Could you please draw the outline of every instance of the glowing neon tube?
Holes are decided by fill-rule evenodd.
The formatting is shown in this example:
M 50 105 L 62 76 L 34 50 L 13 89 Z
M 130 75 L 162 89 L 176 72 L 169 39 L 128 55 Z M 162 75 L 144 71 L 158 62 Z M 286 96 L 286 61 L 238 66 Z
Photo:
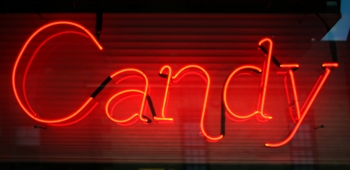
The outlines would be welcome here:
M 42 47 L 44 45 L 49 41 L 54 38 L 61 35 L 66 34 L 74 34 L 81 35 L 87 37 L 88 37 L 87 35 L 80 32 L 74 31 L 63 31 L 65 32 L 60 32 L 53 35 L 52 35 L 46 39 L 37 47 L 35 51 L 31 57 L 29 62 L 28 63 L 23 76 L 22 87 L 24 100 L 27 106 L 30 111 L 30 112 L 36 114 L 33 116 L 37 117 L 40 115 L 35 115 L 38 113 L 35 113 L 35 112 L 31 106 L 28 100 L 26 89 L 26 81 L 29 70 L 30 67 L 35 57 L 38 52 Z
M 244 65 L 237 68 L 233 71 L 230 74 L 226 80 L 224 87 L 223 94 L 223 100 L 225 107 L 230 114 L 235 117 L 241 119 L 246 119 L 251 117 L 257 114 L 259 114 L 259 111 L 254 111 L 253 113 L 246 115 L 242 116 L 235 113 L 231 110 L 228 104 L 227 97 L 227 91 L 229 84 L 231 80 L 239 71 L 246 70 L 251 70 L 256 72 L 261 73 L 262 71 L 259 67 L 247 65 Z
M 138 114 L 141 121 L 146 122 L 150 121 L 149 120 L 144 118 L 142 112 L 143 114 L 145 102 L 146 100 L 149 83 L 147 76 L 141 71 L 137 69 L 131 68 L 125 68 L 127 69 L 123 69 L 114 73 L 110 76 L 112 79 L 118 75 L 123 73 L 130 72 L 138 73 L 139 74 L 144 78 L 145 82 L 145 88 L 143 92 L 142 91 L 143 97 L 142 102 L 140 110 Z M 139 93 L 140 91 L 141 90 L 136 90 L 130 89 L 132 90 L 125 90 L 115 95 L 111 98 L 109 99 L 107 104 L 106 107 L 106 114 L 109 115 L 108 108 L 109 102 L 114 98 L 124 93 L 130 92 L 134 92 Z M 120 123 L 125 123 L 125 122 L 121 122 L 112 118 L 113 117 L 108 116 L 111 120 Z M 129 121 L 136 115 L 134 114 L 133 116 L 126 120 L 126 122 Z
M 289 69 L 288 72 L 292 86 L 293 96 L 295 101 L 294 101 L 296 109 L 297 115 L 297 119 L 296 119 L 297 121 L 300 120 L 300 115 L 301 117 L 300 111 L 298 95 L 296 87 L 295 78 L 293 70 L 297 69 L 298 67 L 299 69 L 299 64 L 281 64 L 280 67 L 283 68 L 287 68 Z
M 269 73 L 271 60 L 272 54 L 273 45 L 273 41 L 269 38 L 265 38 L 259 41 L 259 45 L 260 47 L 263 43 L 267 42 L 270 44 L 267 57 L 266 64 L 265 66 L 264 64 L 264 68 L 262 84 L 263 88 L 262 91 L 262 95 L 261 99 L 258 104 L 258 110 L 261 115 L 263 118 L 272 119 L 272 117 L 271 116 L 267 116 L 264 114 L 264 110 L 266 94 L 268 82 Z
M 181 73 L 185 70 L 187 69 L 194 68 L 201 70 L 206 76 L 207 80 L 207 85 L 206 89 L 205 96 L 202 109 L 202 113 L 200 125 L 201 132 L 205 138 L 211 141 L 217 141 L 223 138 L 223 136 L 222 134 L 218 136 L 213 137 L 207 134 L 204 127 L 204 120 L 206 111 L 208 96 L 209 95 L 210 83 L 211 82 L 210 77 L 206 70 L 203 68 L 197 65 L 187 65 L 179 70 L 172 78 L 173 79 L 174 79 L 178 78 Z
M 167 104 L 169 89 L 170 82 L 172 74 L 172 70 L 170 66 L 163 66 L 160 71 L 159 74 L 159 75 L 164 76 L 165 74 L 163 73 L 166 68 L 168 71 L 167 77 L 166 75 L 167 81 L 165 91 L 163 102 L 162 108 L 161 117 L 154 117 L 154 119 L 159 121 L 163 120 L 164 121 L 173 121 L 173 118 L 171 118 L 165 117 L 165 113 Z
M 304 119 L 310 108 L 316 98 L 318 94 L 322 88 L 325 82 L 329 76 L 331 72 L 331 68 L 335 68 L 338 67 L 337 63 L 334 63 L 330 64 L 324 64 L 321 66 L 326 67 L 323 75 L 320 76 L 318 80 L 315 84 L 301 110 L 301 116 L 299 120 L 296 124 L 294 128 L 290 134 L 283 140 L 281 142 L 271 143 L 266 143 L 265 146 L 268 147 L 280 147 L 288 143 L 295 135 Z M 292 84 L 294 87 L 295 85 L 294 83 L 294 85 Z
M 66 121 L 74 117 L 78 114 L 91 102 L 92 98 L 88 97 L 78 109 L 69 115 L 65 117 L 57 119 L 45 119 L 37 117 L 36 116 L 37 114 L 32 111 L 31 110 L 26 108 L 19 96 L 18 93 L 16 85 L 16 74 L 18 66 L 23 54 L 27 47 L 34 37 L 42 31 L 50 27 L 58 25 L 68 25 L 76 27 L 84 31 L 91 39 L 97 47 L 101 50 L 103 50 L 103 48 L 96 39 L 86 28 L 79 24 L 73 22 L 67 21 L 59 21 L 55 22 L 49 23 L 43 26 L 38 29 L 28 38 L 23 46 L 20 51 L 19 55 L 18 55 L 13 68 L 12 75 L 12 86 L 15 98 L 24 112 L 30 117 L 35 120 L 39 122 L 46 123 L 58 123 Z
M 123 120 L 119 120 L 112 117 L 110 112 L 108 108 L 112 100 L 120 95 L 124 94 L 125 93 L 139 93 L 144 95 L 144 92 L 140 90 L 131 89 L 129 90 L 125 90 L 118 93 L 114 95 L 108 100 L 105 108 L 105 112 L 108 118 L 113 121 L 117 123 L 126 123 L 132 120 L 139 115 L 139 113 L 136 113 L 131 116 L 128 118 Z M 140 115 L 141 115 L 142 112 L 140 112 Z
M 263 69 L 260 68 L 256 66 L 248 65 L 244 65 L 237 68 L 231 72 L 226 80 L 224 87 L 223 94 L 223 98 L 224 104 L 228 112 L 233 116 L 240 119 L 247 119 L 255 115 L 260 114 L 263 118 L 268 119 L 272 119 L 272 116 L 265 115 L 264 112 L 265 101 L 268 82 L 269 73 L 271 60 L 272 56 L 273 43 L 271 39 L 267 38 L 261 39 L 258 43 L 260 47 L 263 43 L 267 42 L 270 44 L 266 60 L 264 63 L 264 65 Z M 234 113 L 230 108 L 227 101 L 227 90 L 229 83 L 234 76 L 240 71 L 242 71 L 243 70 L 251 70 L 259 73 L 263 73 L 261 83 L 262 88 L 262 92 L 260 94 L 258 102 L 258 109 L 250 114 L 243 116 Z

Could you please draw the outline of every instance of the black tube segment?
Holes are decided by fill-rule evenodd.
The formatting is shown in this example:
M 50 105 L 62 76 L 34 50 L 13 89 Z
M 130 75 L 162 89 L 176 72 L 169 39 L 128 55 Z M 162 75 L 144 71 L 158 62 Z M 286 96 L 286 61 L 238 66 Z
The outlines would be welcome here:
M 272 57 L 272 62 L 278 67 L 280 67 L 281 64 L 280 63 L 272 54 L 271 59 Z M 259 48 L 266 56 L 268 53 L 267 51 L 263 46 L 259 46 Z
M 103 89 L 112 79 L 109 75 L 102 83 L 90 96 L 90 97 L 95 98 Z

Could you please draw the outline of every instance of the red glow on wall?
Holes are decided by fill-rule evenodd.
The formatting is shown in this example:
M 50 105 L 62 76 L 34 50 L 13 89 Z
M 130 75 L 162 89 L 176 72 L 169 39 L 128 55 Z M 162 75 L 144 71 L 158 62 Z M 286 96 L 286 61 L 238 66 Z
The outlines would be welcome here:
M 269 47 L 267 58 L 265 61 L 264 67 L 263 70 L 264 70 L 263 73 L 262 90 L 261 96 L 262 96 L 259 102 L 258 103 L 258 110 L 260 114 L 263 118 L 272 119 L 272 117 L 271 116 L 267 116 L 264 114 L 264 110 L 266 94 L 267 89 L 268 81 L 270 70 L 271 57 L 272 55 L 273 44 L 272 40 L 268 38 L 265 38 L 259 41 L 259 45 L 260 47 L 263 43 L 268 42 L 270 46 Z
M 50 120 L 37 117 L 38 114 L 34 112 L 27 100 L 26 94 L 25 97 L 24 97 L 28 105 L 27 108 L 20 98 L 17 91 L 16 82 L 16 72 L 18 67 L 18 63 L 20 62 L 22 56 L 28 45 L 36 35 L 40 33 L 42 31 L 50 27 L 58 25 L 68 25 L 76 27 L 80 29 L 86 33 L 94 43 L 100 50 L 103 50 L 103 48 L 92 34 L 84 27 L 79 24 L 73 22 L 65 21 L 59 21 L 57 22 L 53 22 L 45 25 L 36 30 L 26 41 L 22 48 L 21 49 L 19 54 L 14 65 L 12 73 L 12 86 L 15 97 L 20 106 L 27 115 L 38 122 L 47 123 L 51 124 L 52 123 L 60 123 L 68 120 L 76 116 L 91 102 L 92 98 L 88 97 L 78 109 L 69 115 L 65 117 L 57 119 Z M 33 59 L 37 50 L 32 57 L 30 61 L 27 66 L 28 69 Z M 44 43 L 57 35 L 55 35 L 42 42 Z M 40 45 L 38 49 L 42 48 L 40 47 Z M 27 73 L 27 68 L 26 71 Z M 25 77 L 24 80 L 25 82 Z M 25 92 L 25 87 L 24 90 Z
M 254 111 L 250 114 L 246 115 L 240 115 L 233 112 L 230 108 L 228 104 L 227 97 L 227 91 L 229 84 L 230 83 L 232 78 L 234 78 L 239 71 L 245 70 L 249 70 L 254 71 L 258 73 L 261 73 L 262 71 L 259 67 L 247 65 L 245 66 L 241 66 L 232 71 L 228 77 L 224 86 L 223 99 L 225 106 L 225 107 L 230 114 L 236 118 L 241 119 L 246 119 L 251 117 L 255 115 L 260 113 L 258 110 Z
M 57 33 L 53 35 L 52 35 L 43 41 L 36 49 L 30 59 L 28 63 L 23 76 L 22 87 L 23 92 L 23 96 L 25 103 L 30 111 L 30 112 L 34 114 L 35 117 L 37 117 L 40 115 L 37 115 L 31 106 L 28 100 L 26 86 L 26 82 L 29 69 L 30 68 L 35 57 L 40 50 L 43 46 L 44 45 L 49 41 L 54 38 L 64 34 L 74 34 L 81 35 L 88 38 L 88 36 L 87 35 L 80 32 L 74 31 L 65 31 Z
M 15 98 L 22 109 L 30 118 L 39 122 L 61 126 L 70 125 L 79 122 L 89 114 L 97 105 L 96 103 L 83 115 L 79 118 L 75 118 L 84 110 L 85 110 L 95 97 L 108 83 L 110 79 L 116 79 L 118 84 L 126 79 L 137 78 L 141 77 L 144 81 L 144 89 L 127 89 L 114 94 L 107 100 L 105 107 L 105 112 L 107 117 L 114 122 L 122 126 L 131 125 L 137 121 L 137 117 L 143 122 L 150 123 L 150 119 L 145 116 L 145 107 L 149 91 L 149 81 L 146 74 L 141 70 L 134 68 L 128 68 L 117 71 L 110 75 L 101 86 L 97 88 L 95 92 L 89 97 L 72 113 L 65 117 L 57 119 L 48 119 L 40 118 L 30 105 L 26 92 L 26 78 L 30 67 L 35 56 L 45 43 L 53 38 L 63 34 L 78 34 L 88 37 L 97 46 L 99 50 L 103 50 L 103 48 L 92 34 L 85 28 L 77 23 L 65 21 L 59 21 L 44 25 L 34 32 L 27 40 L 21 50 L 15 62 L 12 73 L 12 86 Z M 268 83 L 270 72 L 270 67 L 273 50 L 273 41 L 267 37 L 258 42 L 259 46 L 266 43 L 269 45 L 268 52 L 262 67 L 251 65 L 243 65 L 238 67 L 231 72 L 224 83 L 223 90 L 222 101 L 227 112 L 227 116 L 232 120 L 242 121 L 250 118 L 255 115 L 260 116 L 266 120 L 273 117 L 265 113 L 265 107 Z M 186 65 L 176 72 L 174 76 L 171 66 L 167 65 L 161 68 L 159 72 L 160 77 L 166 78 L 165 89 L 160 116 L 152 116 L 157 121 L 173 122 L 174 118 L 167 116 L 167 105 L 172 101 L 168 101 L 170 85 L 174 83 L 178 83 L 184 76 L 196 75 L 201 77 L 204 81 L 206 89 L 205 88 L 203 103 L 201 109 L 201 114 L 199 126 L 201 134 L 209 141 L 218 141 L 223 139 L 224 135 L 210 135 L 205 128 L 204 124 L 206 116 L 209 92 L 211 88 L 211 77 L 206 69 L 198 65 Z M 260 88 L 260 92 L 258 98 L 257 108 L 253 110 L 250 114 L 245 115 L 241 115 L 233 111 L 230 107 L 228 99 L 228 89 L 232 80 L 239 75 L 243 75 L 242 71 L 253 71 L 259 74 L 262 73 Z M 324 72 L 318 79 L 301 109 L 300 109 L 294 71 L 299 68 L 299 64 L 281 64 L 279 68 L 284 68 L 288 69 L 287 75 L 290 79 L 297 116 L 293 118 L 296 124 L 293 130 L 285 139 L 280 142 L 274 143 L 266 143 L 265 146 L 270 147 L 279 147 L 288 143 L 295 135 L 309 110 L 331 72 L 331 69 L 339 67 L 338 63 L 332 62 L 327 62 L 322 64 Z M 29 44 L 35 36 L 45 29 L 56 25 L 68 25 L 76 27 L 83 31 L 85 34 L 79 32 L 71 31 L 62 32 L 51 36 L 41 43 L 35 51 L 26 67 L 22 82 L 23 98 L 23 102 L 16 87 L 17 81 L 16 77 L 18 66 L 24 52 Z M 115 108 L 122 101 L 141 95 L 142 99 L 138 113 L 131 113 L 129 117 L 124 119 L 115 118 L 119 116 L 113 114 Z M 286 90 L 289 102 L 289 94 L 286 86 Z
M 268 54 L 266 60 L 265 60 L 263 69 L 260 68 L 256 66 L 249 65 L 241 66 L 232 71 L 228 77 L 225 83 L 223 95 L 223 100 L 226 108 L 231 115 L 239 119 L 247 119 L 255 115 L 260 114 L 262 118 L 268 119 L 272 119 L 272 116 L 267 116 L 269 115 L 264 114 L 264 110 L 266 94 L 268 82 L 271 59 L 272 54 L 273 44 L 272 40 L 268 38 L 264 38 L 258 43 L 260 47 L 263 43 L 267 42 L 270 44 Z M 253 113 L 246 115 L 242 116 L 244 115 L 235 114 L 230 108 L 228 104 L 227 97 L 227 89 L 231 80 L 239 71 L 243 71 L 244 70 L 250 70 L 254 71 L 258 73 L 263 73 L 261 83 L 261 90 L 258 103 L 257 106 L 257 110 L 252 112 Z
M 132 72 L 140 74 L 144 79 L 145 81 L 145 87 L 144 91 L 136 90 L 132 89 L 123 91 L 119 93 L 116 94 L 108 100 L 106 107 L 106 111 L 107 115 L 111 120 L 116 122 L 119 123 L 125 123 L 131 120 L 132 120 L 132 118 L 138 115 L 139 115 L 140 120 L 144 122 L 148 122 L 149 120 L 145 118 L 144 117 L 142 113 L 143 113 L 147 95 L 148 88 L 149 84 L 147 76 L 141 71 L 137 69 L 132 68 L 128 68 L 116 72 L 114 73 L 110 76 L 112 79 L 118 75 L 123 73 Z M 135 113 L 134 115 L 129 118 L 125 120 L 121 120 L 113 119 L 113 118 L 108 115 L 110 115 L 108 111 L 108 106 L 111 100 L 116 97 L 124 93 L 129 93 L 131 92 L 142 93 L 143 95 L 143 97 L 139 113 Z
M 165 77 L 167 80 L 165 90 L 163 102 L 161 114 L 161 117 L 156 117 L 155 115 L 154 119 L 158 121 L 173 121 L 173 118 L 169 118 L 165 116 L 165 114 L 167 103 L 169 90 L 169 86 L 171 82 L 172 76 L 172 70 L 170 66 L 163 66 L 160 71 L 159 74 L 161 76 Z M 164 73 L 165 68 L 167 71 L 168 69 L 168 73 Z
M 297 64 L 281 64 L 281 68 L 289 68 L 288 73 L 289 78 L 290 76 L 290 82 L 291 80 L 293 94 L 295 106 L 297 114 L 297 116 L 296 121 L 300 120 L 300 111 L 298 95 L 296 94 L 298 94 L 296 89 L 296 85 L 294 75 L 293 69 L 297 68 L 300 66 Z M 287 75 L 286 76 L 287 78 Z
M 49 125 L 56 126 L 68 126 L 79 122 L 85 118 L 95 109 L 98 104 L 98 102 L 96 102 L 86 113 L 77 119 L 67 123 L 54 123 Z
M 223 138 L 223 135 L 216 136 L 214 137 L 209 135 L 206 131 L 204 127 L 204 122 L 206 110 L 208 99 L 209 92 L 210 88 L 210 84 L 211 82 L 210 77 L 208 73 L 205 69 L 200 66 L 196 65 L 189 65 L 180 69 L 172 78 L 172 79 L 176 80 L 182 72 L 186 71 L 188 69 L 197 69 L 201 71 L 201 72 L 205 74 L 206 82 L 207 85 L 206 86 L 205 96 L 204 98 L 202 110 L 200 123 L 200 127 L 202 135 L 208 140 L 211 141 L 217 141 Z
M 128 118 L 123 120 L 119 120 L 112 117 L 110 111 L 109 113 L 109 109 L 108 109 L 110 104 L 112 100 L 120 95 L 127 93 L 139 93 L 143 95 L 143 98 L 145 98 L 145 94 L 144 91 L 138 90 L 125 90 L 123 91 L 118 93 L 112 96 L 107 102 L 105 109 L 107 117 L 113 121 L 117 123 L 128 123 L 133 120 L 133 118 L 137 117 L 138 115 L 142 115 L 142 114 L 141 110 L 142 112 L 144 105 L 144 99 L 143 102 L 141 105 L 141 108 L 140 113 L 136 113 L 132 114 L 133 115 Z M 147 119 L 146 120 L 147 122 Z
M 266 143 L 265 146 L 270 147 L 279 147 L 284 145 L 288 143 L 295 135 L 303 121 L 305 117 L 313 103 L 323 86 L 324 84 L 331 72 L 331 68 L 334 67 L 338 67 L 337 63 L 325 63 L 321 65 L 326 68 L 323 75 L 321 75 L 315 84 L 310 93 L 301 110 L 297 110 L 297 112 L 301 113 L 301 117 L 300 118 L 291 132 L 285 139 L 280 142 L 272 143 Z M 298 103 L 297 96 L 296 87 L 294 79 L 294 75 L 292 71 L 290 69 L 289 73 L 291 78 L 291 82 L 292 82 L 294 96 L 296 99 L 295 103 Z M 299 106 L 295 108 L 299 109 Z

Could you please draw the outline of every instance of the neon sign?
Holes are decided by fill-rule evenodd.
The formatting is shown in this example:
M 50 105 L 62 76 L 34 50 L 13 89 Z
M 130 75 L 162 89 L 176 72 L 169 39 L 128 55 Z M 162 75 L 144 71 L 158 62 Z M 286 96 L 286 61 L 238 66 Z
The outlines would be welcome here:
M 30 104 L 27 97 L 26 90 L 26 77 L 29 69 L 36 54 L 42 45 L 39 46 L 30 59 L 25 70 L 22 83 L 23 99 L 21 99 L 17 86 L 17 72 L 21 58 L 28 45 L 37 34 L 46 29 L 58 25 L 67 25 L 75 27 L 83 31 L 83 33 L 74 31 L 68 31 L 53 35 L 44 41 L 44 43 L 56 36 L 63 34 L 79 34 L 89 38 L 99 50 L 103 50 L 103 48 L 93 35 L 84 27 L 77 23 L 66 21 L 60 21 L 47 24 L 36 30 L 27 40 L 20 51 L 13 67 L 12 76 L 12 86 L 15 98 L 23 111 L 31 118 L 36 121 L 56 126 L 60 126 L 69 125 L 77 122 L 86 117 L 99 103 L 92 104 L 95 98 L 112 79 L 117 79 L 118 83 L 130 77 L 127 76 L 121 77 L 127 74 L 134 74 L 140 76 L 144 81 L 144 90 L 134 89 L 127 89 L 113 95 L 108 99 L 105 108 L 106 116 L 112 121 L 118 124 L 123 125 L 131 124 L 139 119 L 143 122 L 150 123 L 152 120 L 144 115 L 144 111 L 145 105 L 148 101 L 148 96 L 149 82 L 146 74 L 140 70 L 135 68 L 128 68 L 117 71 L 108 76 L 98 88 L 89 96 L 82 103 L 76 110 L 65 117 L 54 119 L 47 119 L 39 117 Z M 273 48 L 273 41 L 267 37 L 259 41 L 259 46 L 265 44 L 269 45 L 266 58 L 263 67 L 252 65 L 243 65 L 233 70 L 228 76 L 224 84 L 222 91 L 222 100 L 226 111 L 226 116 L 241 120 L 249 119 L 254 116 L 258 116 L 266 120 L 272 119 L 272 116 L 268 115 L 264 112 L 264 107 L 266 102 L 266 98 Z M 229 106 L 227 98 L 227 90 L 233 78 L 237 76 L 240 72 L 245 70 L 249 70 L 261 75 L 261 86 L 258 98 L 257 109 L 251 113 L 246 115 L 241 115 L 233 111 Z M 206 84 L 205 96 L 204 96 L 201 114 L 200 125 L 201 134 L 209 141 L 219 141 L 225 136 L 222 134 L 214 136 L 208 134 L 204 127 L 204 122 L 208 100 L 208 96 L 211 84 L 211 78 L 207 71 L 202 67 L 198 65 L 188 65 L 183 67 L 173 75 L 173 71 L 170 65 L 166 65 L 161 68 L 159 72 L 159 76 L 167 79 L 165 89 L 161 112 L 161 116 L 153 115 L 153 119 L 157 121 L 163 121 L 170 122 L 175 119 L 167 116 L 166 106 L 168 102 L 170 85 L 178 82 L 181 78 L 190 74 L 195 74 L 200 76 Z M 288 136 L 280 142 L 269 142 L 264 145 L 267 147 L 279 147 L 288 143 L 294 136 L 298 130 L 313 103 L 330 74 L 332 69 L 338 67 L 338 63 L 334 62 L 327 62 L 322 64 L 324 72 L 318 79 L 301 108 L 299 104 L 295 77 L 293 72 L 299 68 L 299 64 L 291 63 L 286 63 L 278 65 L 281 68 L 288 70 L 285 80 L 289 77 L 291 83 L 294 101 L 296 109 L 297 116 L 293 118 L 296 124 L 294 128 Z M 130 94 L 125 99 L 138 95 L 142 95 L 142 100 L 139 112 L 133 114 L 129 117 L 125 119 L 118 119 L 112 116 L 111 112 L 118 103 L 112 104 L 113 99 L 126 94 Z M 89 105 L 93 105 L 82 117 L 76 118 Z

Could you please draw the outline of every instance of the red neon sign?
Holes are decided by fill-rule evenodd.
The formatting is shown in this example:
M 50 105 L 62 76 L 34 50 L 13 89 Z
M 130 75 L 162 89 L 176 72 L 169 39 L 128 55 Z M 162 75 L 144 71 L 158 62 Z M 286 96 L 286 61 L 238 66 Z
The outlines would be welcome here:
M 285 68 L 289 68 L 289 69 L 288 73 L 291 80 L 292 87 L 293 91 L 293 96 L 294 96 L 297 113 L 298 113 L 297 122 L 291 133 L 287 136 L 287 138 L 280 142 L 274 143 L 266 143 L 265 146 L 270 147 L 279 147 L 284 145 L 290 141 L 293 138 L 304 119 L 314 101 L 324 84 L 331 72 L 332 67 L 333 68 L 337 68 L 338 67 L 338 63 L 323 63 L 322 66 L 325 70 L 323 74 L 319 77 L 308 96 L 304 104 L 300 110 L 299 106 L 298 95 L 296 89 L 296 85 L 293 70 L 294 69 L 300 67 L 296 64 L 290 64 L 282 66 Z
M 136 90 L 135 89 L 129 90 L 125 90 L 121 92 L 116 94 L 108 100 L 107 104 L 106 105 L 106 113 L 109 118 L 113 121 L 117 123 L 125 123 L 131 120 L 135 117 L 139 115 L 140 120 L 144 122 L 148 122 L 149 120 L 145 118 L 144 117 L 142 113 L 143 113 L 145 103 L 147 95 L 148 86 L 149 84 L 147 76 L 141 71 L 137 69 L 129 68 L 128 69 L 124 69 L 114 73 L 109 77 L 112 79 L 118 75 L 127 72 L 134 72 L 140 74 L 144 78 L 145 82 L 145 87 L 144 91 Z M 143 94 L 143 97 L 139 113 L 136 113 L 134 114 L 129 118 L 125 120 L 118 120 L 111 117 L 108 110 L 108 107 L 111 101 L 114 98 L 122 94 L 127 93 L 131 93 L 131 92 L 135 93 L 139 93 Z
M 218 136 L 214 137 L 208 135 L 204 128 L 204 121 L 206 110 L 208 98 L 210 88 L 210 84 L 211 82 L 210 77 L 207 71 L 203 68 L 197 65 L 189 65 L 182 68 L 172 77 L 170 78 L 173 80 L 179 79 L 179 75 L 181 75 L 181 73 L 188 69 L 198 69 L 205 74 L 205 79 L 207 84 L 206 87 L 205 95 L 203 103 L 201 118 L 200 122 L 200 126 L 201 132 L 204 137 L 210 141 L 215 141 L 219 140 L 223 138 L 223 136 L 222 134 Z M 169 66 L 165 66 L 160 70 L 163 70 L 163 68 L 167 68 L 169 69 L 169 73 L 171 73 L 171 67 Z M 172 75 L 168 75 L 169 78 Z M 169 84 L 166 85 L 169 86 Z M 167 89 L 168 91 L 168 88 Z
M 66 34 L 78 34 L 90 38 L 92 42 L 96 45 L 99 50 L 103 50 L 103 48 L 92 34 L 84 27 L 77 23 L 65 21 L 59 21 L 44 25 L 34 32 L 27 40 L 20 51 L 15 62 L 12 73 L 12 86 L 15 98 L 22 109 L 29 117 L 39 122 L 54 125 L 63 126 L 72 124 L 78 122 L 84 118 L 95 108 L 98 103 L 96 103 L 84 114 L 79 118 L 76 117 L 81 114 L 93 100 L 111 80 L 119 78 L 117 83 L 127 78 L 131 78 L 133 76 L 120 78 L 120 75 L 129 74 L 134 74 L 140 76 L 144 81 L 145 86 L 143 90 L 137 89 L 127 89 L 113 95 L 108 99 L 105 108 L 106 116 L 112 121 L 122 125 L 129 125 L 135 122 L 137 117 L 143 122 L 150 124 L 151 120 L 143 114 L 148 97 L 149 83 L 147 75 L 140 70 L 135 68 L 128 68 L 117 71 L 110 75 L 106 79 L 73 113 L 65 117 L 57 119 L 48 119 L 40 118 L 31 106 L 28 100 L 25 87 L 26 83 L 26 78 L 28 70 L 36 54 L 42 46 L 41 44 L 35 51 L 26 67 L 22 84 L 24 101 L 20 98 L 17 87 L 17 77 L 16 77 L 18 66 L 24 52 L 29 44 L 36 35 L 47 28 L 58 25 L 69 25 L 80 29 L 84 32 L 68 31 L 53 35 L 44 41 L 42 44 L 51 39 L 59 35 Z M 259 46 L 267 43 L 269 46 L 266 58 L 262 67 L 251 65 L 243 65 L 233 70 L 228 76 L 224 84 L 222 100 L 225 108 L 230 116 L 243 120 L 250 118 L 255 115 L 258 115 L 265 119 L 272 119 L 272 116 L 267 115 L 264 111 L 265 102 L 267 93 L 268 82 L 270 71 L 270 67 L 273 49 L 273 41 L 267 37 L 258 42 Z M 231 81 L 239 72 L 244 70 L 251 70 L 257 73 L 262 73 L 261 86 L 261 90 L 258 98 L 257 109 L 248 115 L 240 115 L 232 111 L 228 104 L 227 95 L 227 91 Z M 191 74 L 200 75 L 206 84 L 205 96 L 203 102 L 200 123 L 200 130 L 202 135 L 209 141 L 219 141 L 225 136 L 222 134 L 214 136 L 208 134 L 204 127 L 204 122 L 211 82 L 210 75 L 203 67 L 196 65 L 188 65 L 183 67 L 173 76 L 172 68 L 167 65 L 161 68 L 159 72 L 160 76 L 167 79 L 165 87 L 164 97 L 160 117 L 154 115 L 153 119 L 159 121 L 173 121 L 174 119 L 166 116 L 166 107 L 168 102 L 170 85 L 177 82 L 183 77 Z M 331 72 L 331 69 L 339 67 L 337 62 L 328 62 L 321 64 L 325 71 L 318 79 L 304 104 L 300 109 L 294 71 L 299 68 L 299 64 L 282 64 L 278 67 L 288 69 L 286 77 L 290 78 L 297 115 L 294 119 L 296 124 L 293 130 L 283 141 L 275 143 L 266 143 L 265 146 L 270 147 L 279 147 L 285 145 L 293 138 L 313 103 Z M 129 118 L 123 119 L 116 118 L 112 113 L 118 102 L 113 105 L 110 103 L 118 97 L 126 94 L 130 95 L 122 100 L 138 95 L 142 95 L 142 102 L 138 113 L 132 113 Z M 184 73 L 189 70 L 192 72 Z
M 159 73 L 159 75 L 164 77 L 167 78 L 166 87 L 164 95 L 163 103 L 162 107 L 162 111 L 161 113 L 162 117 L 156 117 L 155 115 L 154 119 L 160 121 L 160 120 L 169 121 L 173 121 L 173 118 L 169 118 L 165 117 L 165 113 L 166 109 L 168 96 L 169 88 L 172 77 L 172 70 L 170 66 L 166 66 L 162 67 Z M 164 73 L 163 73 L 166 68 L 168 70 L 168 74 Z

